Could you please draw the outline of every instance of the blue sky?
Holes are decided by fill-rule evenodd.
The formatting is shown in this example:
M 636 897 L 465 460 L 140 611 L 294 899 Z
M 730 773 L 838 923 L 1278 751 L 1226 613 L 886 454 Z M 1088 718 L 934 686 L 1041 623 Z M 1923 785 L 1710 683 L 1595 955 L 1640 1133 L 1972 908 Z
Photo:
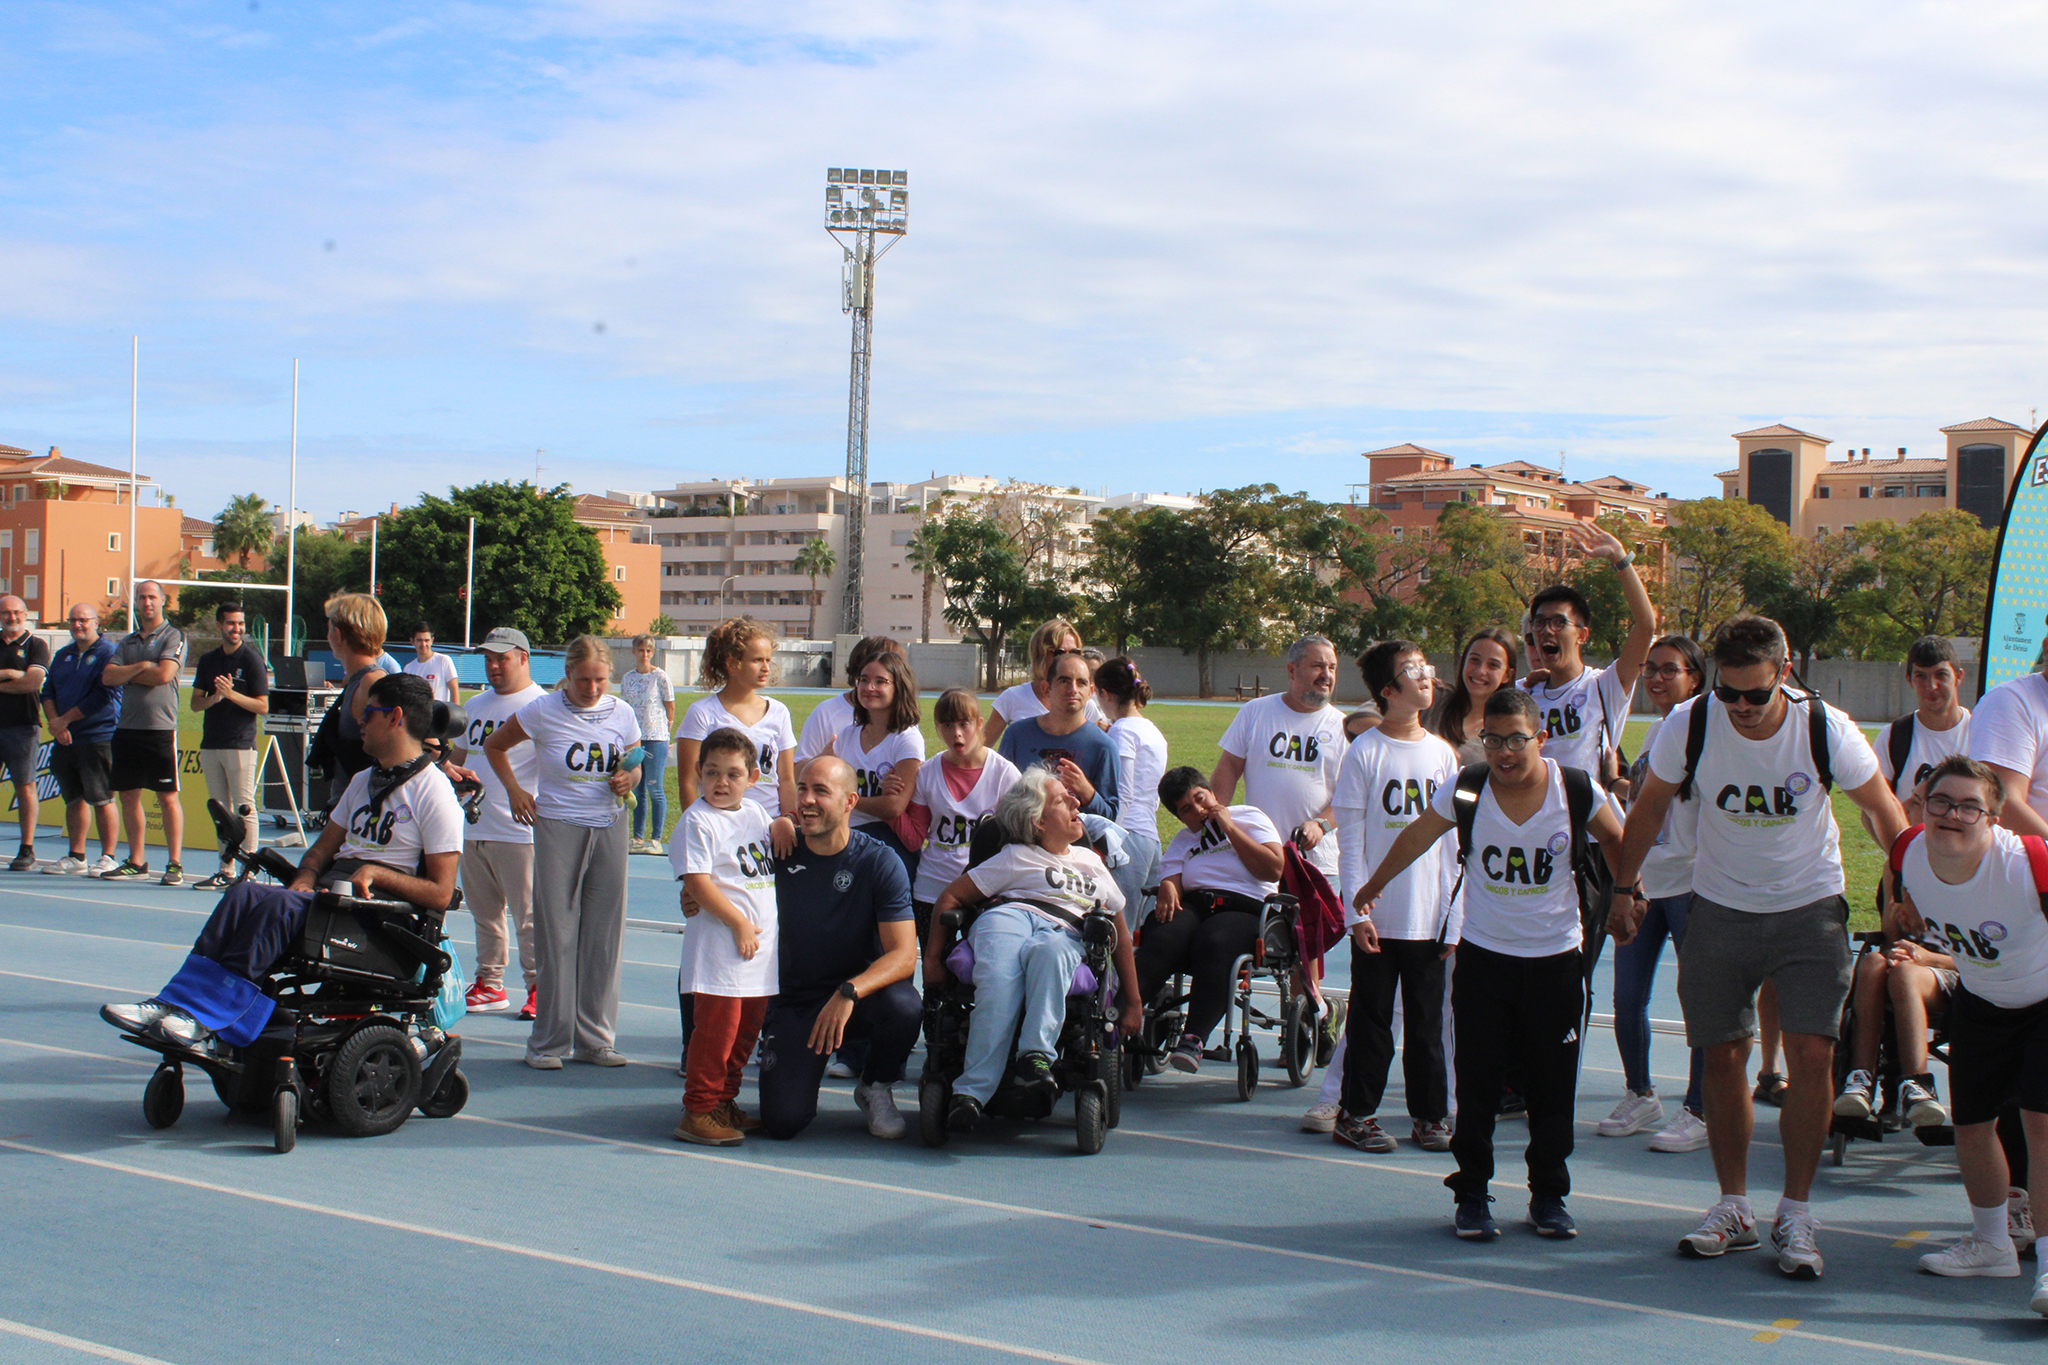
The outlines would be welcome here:
M 836 248 L 820 227 L 826 166 L 907 167 L 912 232 L 884 261 L 878 286 L 871 475 L 982 472 L 1084 486 L 1183 492 L 1263 480 L 1337 499 L 1365 475 L 1359 451 L 1412 439 L 1469 460 L 1566 458 L 1570 474 L 1623 473 L 1682 496 L 1712 493 L 1737 429 L 1782 419 L 1851 445 L 1937 454 L 1940 424 L 2045 407 L 2048 13 L 2022 4 L 1350 4 L 1064 3 L 664 4 L 649 0 L 389 4 L 230 0 L 11 5 L 0 45 L 0 442 L 126 465 L 129 336 L 141 335 L 141 465 L 200 514 L 251 488 L 282 502 L 291 360 L 301 360 L 301 504 L 323 518 L 483 478 L 541 475 L 591 491 L 702 476 L 820 474 L 843 466 L 847 356 Z

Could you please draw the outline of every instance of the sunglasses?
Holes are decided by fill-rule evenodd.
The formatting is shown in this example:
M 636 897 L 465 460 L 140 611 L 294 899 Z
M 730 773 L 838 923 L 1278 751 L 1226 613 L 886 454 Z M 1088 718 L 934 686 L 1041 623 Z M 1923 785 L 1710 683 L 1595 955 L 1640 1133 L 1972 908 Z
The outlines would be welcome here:
M 1504 749 L 1510 752 L 1521 752 L 1525 747 L 1536 739 L 1536 735 L 1519 733 L 1504 736 L 1489 733 L 1480 735 L 1480 743 L 1486 751 L 1499 751 Z
M 1923 803 L 1928 815 L 1945 818 L 1951 817 L 1965 825 L 1975 825 L 1989 813 L 1987 809 L 1975 803 L 1959 802 L 1945 795 L 1938 794 L 1928 796 Z
M 1722 684 L 1716 684 L 1713 690 L 1714 696 L 1725 704 L 1733 705 L 1739 701 L 1755 706 L 1766 706 L 1778 690 L 1775 685 L 1762 688 L 1744 690 L 1735 688 Z
M 363 712 L 365 719 L 374 714 L 394 712 L 400 710 L 398 706 L 365 705 Z

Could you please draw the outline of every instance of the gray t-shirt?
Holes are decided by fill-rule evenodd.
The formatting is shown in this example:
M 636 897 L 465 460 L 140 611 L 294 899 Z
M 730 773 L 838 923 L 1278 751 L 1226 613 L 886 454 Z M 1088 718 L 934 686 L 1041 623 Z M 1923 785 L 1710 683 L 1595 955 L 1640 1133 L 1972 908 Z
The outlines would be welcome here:
M 160 685 L 146 685 L 133 680 L 122 687 L 122 702 L 116 730 L 176 731 L 178 718 L 178 676 L 175 672 L 171 681 Z M 186 637 L 179 627 L 166 623 L 147 634 L 132 632 L 118 643 L 113 662 L 122 665 L 174 661 L 181 671 L 186 651 Z

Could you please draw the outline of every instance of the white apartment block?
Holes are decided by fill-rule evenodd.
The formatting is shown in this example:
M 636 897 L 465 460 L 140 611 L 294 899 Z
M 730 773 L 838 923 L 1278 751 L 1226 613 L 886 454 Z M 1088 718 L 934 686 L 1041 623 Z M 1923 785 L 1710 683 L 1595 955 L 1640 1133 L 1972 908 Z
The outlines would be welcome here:
M 850 492 L 843 476 L 756 480 L 734 479 L 688 483 L 650 493 L 607 490 L 607 497 L 632 504 L 647 521 L 661 553 L 661 607 L 682 635 L 702 635 L 728 616 L 742 613 L 771 624 L 786 637 L 803 638 L 812 627 L 812 581 L 794 566 L 804 542 L 822 538 L 833 548 L 834 573 L 817 579 L 816 635 L 828 639 L 838 631 L 845 571 L 845 526 Z M 924 639 L 924 578 L 905 561 L 904 550 L 928 515 L 944 503 L 1023 511 L 1030 528 L 1023 539 L 1055 575 L 1067 570 L 1087 552 L 1087 524 L 1111 507 L 1167 506 L 1183 510 L 1197 505 L 1196 499 L 1160 494 L 1109 494 L 1003 482 L 983 476 L 946 475 L 912 483 L 873 482 L 868 491 L 863 611 L 865 631 L 910 641 Z M 943 619 L 943 588 L 933 584 L 929 639 L 944 642 L 960 638 Z

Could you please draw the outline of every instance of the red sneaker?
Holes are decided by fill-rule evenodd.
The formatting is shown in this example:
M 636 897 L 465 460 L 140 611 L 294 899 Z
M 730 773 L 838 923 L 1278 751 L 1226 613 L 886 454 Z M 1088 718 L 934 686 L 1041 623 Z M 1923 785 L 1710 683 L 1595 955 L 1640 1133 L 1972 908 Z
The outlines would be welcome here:
M 517 1016 L 518 1020 L 531 1021 L 536 1018 L 537 1010 L 537 988 L 529 988 L 524 1005 Z
M 478 1013 L 500 1012 L 508 1007 L 508 997 L 502 988 L 478 983 L 470 986 L 465 995 L 465 1006 L 469 1012 Z

